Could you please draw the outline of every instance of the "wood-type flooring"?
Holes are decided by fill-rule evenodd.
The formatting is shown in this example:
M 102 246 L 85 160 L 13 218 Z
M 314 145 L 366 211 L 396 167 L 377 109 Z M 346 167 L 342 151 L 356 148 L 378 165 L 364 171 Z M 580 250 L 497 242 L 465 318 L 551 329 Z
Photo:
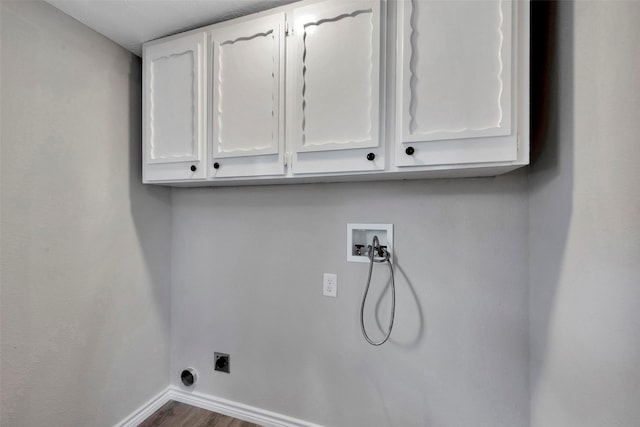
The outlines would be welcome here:
M 143 422 L 138 427 L 261 427 L 256 424 L 240 420 L 227 416 L 174 401 L 169 401 Z

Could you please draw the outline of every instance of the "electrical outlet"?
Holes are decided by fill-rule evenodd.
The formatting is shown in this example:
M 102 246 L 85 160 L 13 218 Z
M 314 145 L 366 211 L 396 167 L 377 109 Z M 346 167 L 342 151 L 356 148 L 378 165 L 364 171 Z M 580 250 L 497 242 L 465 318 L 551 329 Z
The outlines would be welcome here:
M 337 297 L 337 274 L 323 273 L 323 296 Z
M 229 354 L 214 352 L 214 367 L 215 371 L 225 372 L 226 373 L 230 373 L 230 358 Z

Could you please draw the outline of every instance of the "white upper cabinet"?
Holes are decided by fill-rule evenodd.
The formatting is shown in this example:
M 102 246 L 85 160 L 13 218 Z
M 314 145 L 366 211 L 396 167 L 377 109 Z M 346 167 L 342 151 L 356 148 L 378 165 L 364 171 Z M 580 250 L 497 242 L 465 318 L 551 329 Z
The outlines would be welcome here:
M 396 166 L 445 165 L 472 163 L 516 161 L 518 144 L 514 115 L 516 108 L 514 97 L 516 80 L 513 75 L 516 20 L 513 13 L 518 4 L 508 0 L 460 0 L 452 1 L 413 0 L 398 2 L 398 44 L 396 100 L 397 128 L 395 151 Z
M 489 176 L 507 172 L 529 163 L 529 0 L 303 0 L 274 9 L 146 43 L 144 49 L 143 182 L 179 185 L 220 185 L 440 177 Z
M 211 57 L 211 111 L 209 125 L 210 145 L 209 174 L 213 178 L 272 175 L 281 175 L 285 173 L 284 156 L 284 65 L 285 13 L 271 15 L 234 24 L 215 27 L 208 32 Z
M 380 129 L 384 121 L 380 111 L 381 75 L 381 28 L 380 1 L 357 1 L 331 0 L 296 8 L 292 14 L 292 33 L 288 40 L 288 132 L 289 149 L 294 152 L 293 173 L 327 173 L 383 170 L 385 166 L 384 151 Z
M 143 93 L 143 138 L 144 142 L 143 157 L 143 178 L 144 182 L 165 181 L 198 180 L 206 177 L 204 160 L 205 152 L 205 98 L 205 34 L 201 32 L 160 44 L 145 46 L 143 66 L 144 80 Z

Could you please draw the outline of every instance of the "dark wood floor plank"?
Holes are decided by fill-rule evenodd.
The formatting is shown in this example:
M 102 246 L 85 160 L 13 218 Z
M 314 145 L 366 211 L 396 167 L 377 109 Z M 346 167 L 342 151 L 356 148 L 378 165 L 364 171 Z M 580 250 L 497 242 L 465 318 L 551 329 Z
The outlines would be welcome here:
M 227 416 L 178 402 L 173 401 L 169 401 L 143 422 L 137 427 L 261 427 L 256 424 L 244 421 Z

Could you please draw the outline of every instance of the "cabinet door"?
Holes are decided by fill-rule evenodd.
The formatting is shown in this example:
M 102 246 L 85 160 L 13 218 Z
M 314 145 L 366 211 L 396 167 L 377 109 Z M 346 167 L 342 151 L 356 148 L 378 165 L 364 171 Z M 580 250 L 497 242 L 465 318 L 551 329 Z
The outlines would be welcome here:
M 209 33 L 212 56 L 212 102 L 210 126 L 210 176 L 214 178 L 285 174 L 284 159 L 284 28 L 285 16 L 283 12 L 273 15 L 219 27 Z
M 295 150 L 293 164 L 293 173 L 321 173 L 371 171 L 385 169 L 384 147 L 380 140 L 381 113 L 380 104 L 381 82 L 381 21 L 379 1 L 363 1 L 330 0 L 295 9 L 293 13 L 293 35 L 287 39 L 288 69 L 288 140 Z
M 397 137 L 399 142 L 395 144 L 395 162 L 398 166 L 435 165 L 511 161 L 517 158 L 517 136 L 512 119 L 516 102 L 512 103 L 513 84 L 512 67 L 515 61 L 513 36 L 515 32 L 513 14 L 516 5 L 509 0 L 467 0 L 449 1 L 427 0 L 398 1 L 398 58 L 396 95 Z
M 203 32 L 180 38 L 145 46 L 144 50 L 143 125 L 143 180 L 146 182 L 205 179 L 206 175 L 204 162 L 205 150 L 205 81 L 204 76 L 205 34 Z

